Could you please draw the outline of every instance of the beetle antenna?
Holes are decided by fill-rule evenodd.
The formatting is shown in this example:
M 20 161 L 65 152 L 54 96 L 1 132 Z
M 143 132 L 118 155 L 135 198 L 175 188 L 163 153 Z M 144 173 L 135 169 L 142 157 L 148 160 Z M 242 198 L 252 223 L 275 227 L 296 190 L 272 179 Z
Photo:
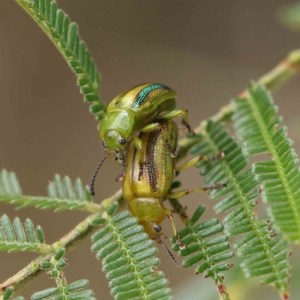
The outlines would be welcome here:
M 101 161 L 94 173 L 91 180 L 90 185 L 90 191 L 92 196 L 95 196 L 95 192 L 94 187 L 96 177 L 100 168 L 106 159 L 109 153 L 107 153 Z
M 166 250 L 173 261 L 177 267 L 181 267 L 180 266 L 174 256 L 172 252 L 163 241 L 159 238 L 157 238 L 158 242 L 163 245 Z

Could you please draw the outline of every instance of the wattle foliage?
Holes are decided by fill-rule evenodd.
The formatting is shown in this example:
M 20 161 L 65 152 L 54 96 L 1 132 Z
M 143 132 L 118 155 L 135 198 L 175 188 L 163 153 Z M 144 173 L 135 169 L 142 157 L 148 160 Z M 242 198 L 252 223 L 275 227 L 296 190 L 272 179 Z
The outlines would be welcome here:
M 45 244 L 44 234 L 40 226 L 35 227 L 30 219 L 26 219 L 25 224 L 25 228 L 22 224 L 19 218 L 16 217 L 12 224 L 7 215 L 2 215 L 0 219 L 0 251 L 16 252 L 21 251 L 33 251 L 43 253 L 51 250 L 51 246 Z
M 64 11 L 57 8 L 57 4 L 56 1 L 46 0 L 16 0 L 38 24 L 47 35 L 57 48 L 65 59 L 77 78 L 77 83 L 80 88 L 80 92 L 84 95 L 84 100 L 91 103 L 90 110 L 95 115 L 98 120 L 102 119 L 105 107 L 99 96 L 100 88 L 100 73 L 97 71 L 95 63 L 90 54 L 84 42 L 80 38 L 78 31 L 78 27 L 76 23 L 70 21 L 70 19 Z
M 17 208 L 22 208 L 30 206 L 33 206 L 40 209 L 49 209 L 53 208 L 57 211 L 68 210 L 84 210 L 93 212 L 99 210 L 99 205 L 93 203 L 88 185 L 84 187 L 79 177 L 73 185 L 68 175 L 61 179 L 60 175 L 56 174 L 53 181 L 48 184 L 48 197 L 28 196 L 22 195 L 22 191 L 17 178 L 14 172 L 8 172 L 5 170 L 0 171 L 0 201 L 17 205 Z
M 284 234 L 288 240 L 300 243 L 300 177 L 299 160 L 295 151 L 292 147 L 294 142 L 287 137 L 287 127 L 278 128 L 282 118 L 276 116 L 278 108 L 274 104 L 269 92 L 262 86 L 251 85 L 246 99 L 235 99 L 235 110 L 233 118 L 238 137 L 242 140 L 245 153 L 250 156 L 262 153 L 268 153 L 272 160 L 254 163 L 253 168 L 253 172 L 257 181 L 261 183 L 262 193 L 263 200 L 269 204 L 269 212 L 275 228 Z
M 222 124 L 215 125 L 208 121 L 204 141 L 194 146 L 191 150 L 191 154 L 205 154 L 209 156 L 215 156 L 222 151 L 225 153 L 225 157 L 210 163 L 200 163 L 201 173 L 204 177 L 204 181 L 207 186 L 211 186 L 220 183 L 227 184 L 226 188 L 211 191 L 210 196 L 214 199 L 219 199 L 218 203 L 214 207 L 216 212 L 219 213 L 230 211 L 223 220 L 225 228 L 225 233 L 229 236 L 243 235 L 234 244 L 239 256 L 245 257 L 242 266 L 245 276 L 250 277 L 259 276 L 263 276 L 263 282 L 274 286 L 284 295 L 287 291 L 287 286 L 289 274 L 288 251 L 288 243 L 282 240 L 279 234 L 276 238 L 269 226 L 268 220 L 259 220 L 254 210 L 257 204 L 257 198 L 260 192 L 257 188 L 258 184 L 252 171 L 250 170 L 243 171 L 248 164 L 248 162 L 241 149 L 234 139 L 228 132 L 224 130 Z
M 169 287 L 167 288 L 168 282 L 161 271 L 156 271 L 157 266 L 160 264 L 160 260 L 156 257 L 157 250 L 154 246 L 152 240 L 149 240 L 147 234 L 143 232 L 143 227 L 137 224 L 138 220 L 129 216 L 129 211 L 124 211 L 113 216 L 119 205 L 115 203 L 107 211 L 108 216 L 105 227 L 101 229 L 92 236 L 93 245 L 92 250 L 97 252 L 97 258 L 102 259 L 103 269 L 109 282 L 111 293 L 115 299 L 120 300 L 130 299 L 139 300 L 164 300 L 171 299 Z
M 203 273 L 206 278 L 211 277 L 217 285 L 222 298 L 220 299 L 230 299 L 223 284 L 224 278 L 221 272 L 228 270 L 232 267 L 231 263 L 226 262 L 228 259 L 233 257 L 234 252 L 228 249 L 231 247 L 228 241 L 228 237 L 222 234 L 223 228 L 218 219 L 212 219 L 196 224 L 205 211 L 206 207 L 201 204 L 195 212 L 190 220 L 187 220 L 185 229 L 181 230 L 178 234 L 181 240 L 187 247 L 186 249 L 180 249 L 174 238 L 172 239 L 173 243 L 173 250 L 178 251 L 180 256 L 185 258 L 183 259 L 182 266 L 186 268 L 196 265 L 195 274 L 201 274 Z

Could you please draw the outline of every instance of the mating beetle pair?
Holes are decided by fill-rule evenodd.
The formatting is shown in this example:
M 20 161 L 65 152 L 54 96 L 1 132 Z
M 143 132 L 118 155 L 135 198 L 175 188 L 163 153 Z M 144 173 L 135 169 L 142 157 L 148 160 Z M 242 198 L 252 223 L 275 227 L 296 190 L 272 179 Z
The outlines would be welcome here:
M 118 162 L 122 163 L 125 171 L 125 154 L 128 147 L 128 143 L 131 139 L 135 146 L 139 151 L 143 151 L 141 140 L 134 134 L 137 132 L 151 132 L 160 127 L 160 123 L 153 120 L 169 120 L 181 115 L 183 115 L 182 123 L 188 128 L 189 132 L 192 132 L 188 123 L 188 114 L 186 109 L 174 110 L 176 105 L 175 100 L 176 92 L 164 85 L 160 84 L 142 84 L 127 91 L 114 98 L 108 106 L 99 125 L 99 133 L 100 137 L 103 141 L 103 145 L 105 149 L 106 155 L 99 165 L 91 181 L 91 194 L 95 196 L 94 187 L 95 178 L 99 169 L 109 154 L 113 158 Z
M 188 121 L 187 109 L 174 110 L 176 93 L 165 85 L 159 84 L 143 84 L 121 94 L 111 101 L 107 109 L 100 125 L 99 131 L 106 153 L 105 157 L 100 164 L 92 180 L 91 187 L 91 192 L 94 196 L 94 181 L 99 168 L 108 155 L 112 155 L 117 161 L 121 161 L 125 170 L 123 176 L 123 197 L 127 202 L 132 215 L 138 218 L 140 224 L 144 226 L 145 230 L 149 237 L 161 243 L 161 228 L 159 224 L 167 217 L 171 220 L 174 235 L 180 247 L 185 247 L 181 242 L 178 236 L 171 212 L 163 206 L 162 199 L 167 198 L 179 198 L 191 192 L 205 191 L 209 189 L 222 187 L 222 184 L 211 187 L 180 191 L 173 194 L 168 194 L 172 183 L 175 170 L 189 169 L 206 156 L 198 156 L 180 167 L 175 167 L 175 162 L 178 132 L 177 126 L 171 119 L 183 115 L 182 123 L 191 131 Z M 135 135 L 136 130 L 140 132 L 139 136 Z
M 136 147 L 140 150 L 142 150 L 141 140 L 135 134 L 135 132 L 151 132 L 159 127 L 159 123 L 153 121 L 156 119 L 163 119 L 167 120 L 183 115 L 182 123 L 191 131 L 188 121 L 188 115 L 186 109 L 175 110 L 175 102 L 176 92 L 164 85 L 160 84 L 142 84 L 121 94 L 112 100 L 105 112 L 99 127 L 99 134 L 107 153 L 115 155 L 116 159 L 123 159 L 117 154 L 126 152 L 127 146 L 127 142 L 132 139 Z

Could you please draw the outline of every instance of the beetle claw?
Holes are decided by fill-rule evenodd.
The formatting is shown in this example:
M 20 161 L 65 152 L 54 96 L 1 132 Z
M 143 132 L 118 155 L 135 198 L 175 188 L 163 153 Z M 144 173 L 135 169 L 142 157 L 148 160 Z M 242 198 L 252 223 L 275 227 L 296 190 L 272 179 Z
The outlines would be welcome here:
M 124 179 L 125 175 L 123 174 L 121 174 L 117 176 L 115 180 L 116 182 L 121 181 Z

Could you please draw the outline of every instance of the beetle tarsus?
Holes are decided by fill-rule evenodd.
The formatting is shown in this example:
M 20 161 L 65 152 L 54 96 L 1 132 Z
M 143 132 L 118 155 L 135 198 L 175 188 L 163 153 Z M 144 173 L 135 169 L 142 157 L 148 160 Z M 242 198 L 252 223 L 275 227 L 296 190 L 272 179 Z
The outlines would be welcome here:
M 174 151 L 170 144 L 166 143 L 166 147 L 170 153 L 172 158 L 178 157 L 178 155 L 176 151 Z
M 176 243 L 182 251 L 182 249 L 186 249 L 188 247 L 183 243 L 182 242 L 178 235 L 175 236 Z
M 121 174 L 117 176 L 115 180 L 116 182 L 121 181 L 124 179 L 124 175 L 122 174 Z

